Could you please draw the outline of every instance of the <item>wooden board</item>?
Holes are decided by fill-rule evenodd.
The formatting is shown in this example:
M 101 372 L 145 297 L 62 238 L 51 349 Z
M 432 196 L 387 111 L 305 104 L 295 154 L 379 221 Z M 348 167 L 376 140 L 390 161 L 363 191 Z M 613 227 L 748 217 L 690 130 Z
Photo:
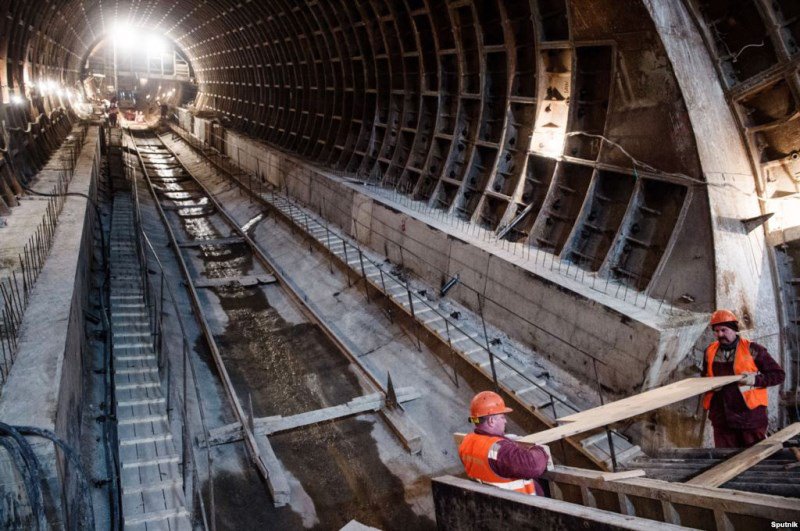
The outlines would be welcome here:
M 257 418 L 253 421 L 255 435 L 268 435 L 318 423 L 372 411 L 377 411 L 385 406 L 385 396 L 381 393 L 375 393 L 358 397 L 344 404 L 302 413 L 286 417 L 276 416 Z M 237 422 L 209 431 L 209 445 L 216 445 L 242 440 L 241 424 Z M 411 386 L 397 389 L 397 396 L 398 402 L 406 402 L 421 397 L 420 393 Z
M 233 277 L 202 279 L 198 279 L 194 281 L 194 286 L 197 288 L 205 288 L 222 287 L 237 284 L 244 286 L 254 286 L 260 284 L 270 284 L 276 282 L 275 276 L 266 274 L 265 275 Z
M 184 241 L 179 243 L 180 248 L 187 248 L 211 245 L 216 246 L 224 245 L 243 244 L 245 243 L 243 238 L 236 236 L 231 237 L 214 239 Z M 188 208 L 194 208 L 193 206 Z
M 690 378 L 595 408 L 557 419 L 564 425 L 516 439 L 516 442 L 528 444 L 545 444 L 567 438 L 660 408 L 704 393 L 741 380 L 743 375 L 707 378 Z M 454 440 L 457 447 L 465 435 L 461 433 L 454 433 Z
M 645 470 L 639 469 L 635 469 L 619 472 L 607 472 L 603 473 L 601 477 L 605 481 L 616 481 L 624 479 L 629 479 L 638 477 L 642 477 L 646 476 Z
M 557 419 L 565 424 L 552 429 L 533 434 L 520 438 L 517 442 L 532 444 L 544 444 L 573 436 L 648 412 L 704 393 L 741 380 L 744 376 L 736 376 L 691 378 L 645 392 L 595 408 Z
M 768 438 L 747 449 L 690 480 L 685 484 L 709 487 L 717 487 L 722 485 L 781 449 L 784 442 L 800 434 L 800 422 L 790 425 Z

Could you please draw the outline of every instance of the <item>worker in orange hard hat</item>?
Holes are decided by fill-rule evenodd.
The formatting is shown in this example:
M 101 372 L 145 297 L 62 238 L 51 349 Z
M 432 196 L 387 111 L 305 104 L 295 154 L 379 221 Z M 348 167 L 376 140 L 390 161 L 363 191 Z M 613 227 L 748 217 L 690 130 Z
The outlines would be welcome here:
M 768 396 L 767 387 L 783 384 L 785 372 L 770 355 L 765 347 L 740 336 L 738 319 L 732 311 L 722 309 L 714 312 L 711 317 L 710 326 L 717 340 L 706 348 L 702 373 L 707 377 L 745 374 L 743 381 L 725 386 L 717 390 L 706 393 L 703 399 L 704 408 L 708 411 L 713 426 L 715 446 L 719 448 L 744 448 L 749 447 L 766 438 Z
M 474 397 L 470 406 L 470 421 L 476 425 L 474 432 L 466 435 L 459 448 L 459 455 L 469 477 L 483 483 L 488 484 L 507 490 L 512 490 L 531 495 L 543 495 L 541 487 L 535 480 L 547 469 L 553 467 L 548 446 L 530 445 L 514 442 L 511 436 L 505 434 L 506 414 L 513 411 L 505 405 L 501 396 L 491 391 L 483 391 Z

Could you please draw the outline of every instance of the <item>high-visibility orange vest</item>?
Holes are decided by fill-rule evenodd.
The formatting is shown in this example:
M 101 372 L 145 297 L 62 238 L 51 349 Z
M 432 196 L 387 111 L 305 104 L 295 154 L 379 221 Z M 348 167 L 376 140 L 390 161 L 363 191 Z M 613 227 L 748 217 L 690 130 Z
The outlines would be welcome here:
M 736 349 L 734 357 L 734 374 L 741 374 L 747 372 L 757 372 L 758 369 L 750 351 L 750 341 L 743 338 L 739 338 L 739 342 Z M 742 393 L 745 402 L 749 409 L 753 409 L 759 406 L 768 406 L 768 393 L 766 388 L 753 388 Z M 719 341 L 715 341 L 706 349 L 707 371 L 706 377 L 713 377 L 713 361 L 720 346 Z M 711 402 L 714 391 L 705 393 L 703 406 L 706 410 L 710 409 Z
M 495 458 L 498 450 L 495 444 L 503 437 L 491 436 L 472 433 L 466 435 L 459 447 L 459 455 L 469 477 L 481 483 L 492 485 L 505 490 L 510 490 L 536 496 L 535 482 L 531 479 L 511 479 L 500 476 L 493 472 L 489 463 L 489 458 Z

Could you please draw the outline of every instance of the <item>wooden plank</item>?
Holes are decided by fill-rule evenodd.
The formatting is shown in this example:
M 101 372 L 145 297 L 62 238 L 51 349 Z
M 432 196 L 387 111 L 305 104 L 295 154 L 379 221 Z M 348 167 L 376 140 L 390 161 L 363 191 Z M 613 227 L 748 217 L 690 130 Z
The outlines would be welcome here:
M 707 378 L 690 378 L 601 406 L 557 419 L 563 425 L 516 439 L 517 442 L 529 444 L 545 444 L 576 435 L 668 405 L 706 392 L 743 379 L 742 375 Z M 466 434 L 454 433 L 454 441 L 458 447 Z
M 557 419 L 567 424 L 520 438 L 517 442 L 532 444 L 544 444 L 573 436 L 648 412 L 704 393 L 738 381 L 742 379 L 743 375 L 736 376 L 691 378 L 658 388 L 592 409 Z
M 284 506 L 290 502 L 290 487 L 282 466 L 268 440 L 265 436 L 256 437 L 259 450 L 259 458 L 268 472 L 266 479 L 273 501 L 274 507 L 279 507 Z
M 403 410 L 399 408 L 391 408 L 387 407 L 380 410 L 381 414 L 387 422 L 392 430 L 399 439 L 408 452 L 412 454 L 419 454 L 422 449 L 422 440 L 417 427 L 405 414 Z
M 194 281 L 195 288 L 207 288 L 222 287 L 237 284 L 247 287 L 262 284 L 268 284 L 275 283 L 276 281 L 275 277 L 268 274 L 262 275 L 253 275 L 237 277 L 210 278 L 206 279 L 198 279 Z
M 784 442 L 800 434 L 800 422 L 790 425 L 768 438 L 741 452 L 735 456 L 691 479 L 685 484 L 709 487 L 717 487 L 727 482 L 771 455 L 782 449 Z
M 259 435 L 268 435 L 301 427 L 371 411 L 378 411 L 385 406 L 385 396 L 379 392 L 368 395 L 358 397 L 344 404 L 302 413 L 286 417 L 280 416 L 263 417 L 254 419 L 254 434 Z M 209 445 L 216 445 L 234 442 L 242 439 L 241 424 L 237 422 L 209 431 Z M 421 394 L 411 386 L 397 389 L 397 398 L 399 402 L 407 402 L 419 398 Z
M 179 246 L 182 248 L 187 248 L 198 247 L 208 245 L 212 245 L 216 246 L 225 245 L 241 244 L 245 243 L 243 238 L 236 236 L 231 237 L 212 239 L 187 241 L 179 242 Z
M 605 481 L 617 481 L 623 479 L 628 479 L 638 477 L 642 477 L 646 476 L 645 470 L 639 469 L 631 470 L 617 472 L 607 472 L 603 473 L 601 477 Z

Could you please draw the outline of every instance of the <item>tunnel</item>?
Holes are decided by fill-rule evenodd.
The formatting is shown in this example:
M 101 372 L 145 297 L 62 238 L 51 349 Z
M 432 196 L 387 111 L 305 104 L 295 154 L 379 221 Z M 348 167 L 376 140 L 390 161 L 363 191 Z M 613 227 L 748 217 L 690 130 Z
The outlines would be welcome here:
M 432 477 L 462 472 L 451 432 L 463 432 L 470 394 L 491 388 L 515 403 L 514 428 L 531 433 L 558 426 L 562 417 L 704 374 L 712 311 L 726 308 L 737 318 L 737 331 L 765 348 L 786 376 L 769 388 L 769 433 L 798 421 L 798 297 L 800 145 L 800 8 L 793 0 L 200 0 L 0 0 L 0 284 L 1 422 L 47 428 L 66 441 L 85 461 L 118 459 L 128 429 L 112 405 L 163 397 L 114 397 L 114 376 L 152 373 L 160 378 L 179 463 L 190 523 L 168 501 L 158 520 L 125 515 L 125 477 L 124 462 L 93 488 L 96 526 L 106 528 L 106 511 L 127 527 L 208 525 L 207 504 L 217 503 L 219 527 L 340 528 L 352 520 L 381 528 L 457 528 L 466 524 L 441 513 L 460 509 L 429 491 Z M 557 463 L 616 472 L 626 459 L 666 459 L 680 449 L 713 446 L 700 401 L 685 401 L 560 445 Z M 384 402 L 359 416 L 293 432 L 270 432 L 277 420 L 356 403 L 377 393 Z M 151 340 L 157 367 L 140 367 L 149 350 L 116 367 L 117 345 L 142 345 Z M 48 522 L 75 522 L 74 495 L 46 506 Z M 286 501 L 291 508 L 237 512 L 244 496 Z M 68 458 L 52 450 L 51 483 L 67 483 Z M 364 465 L 344 466 L 355 454 L 332 450 L 349 439 L 364 448 Z M 140 313 L 133 286 L 142 284 L 142 329 L 115 321 Z M 23 508 L 7 525 L 32 525 L 36 504 Z M 385 442 L 415 421 L 422 435 L 391 443 Z M 347 484 L 347 496 L 322 479 L 327 473 Z M 333 452 L 315 463 L 311 440 Z M 685 514 L 664 522 L 706 527 Z M 137 279 L 123 281 L 125 267 L 138 260 Z M 288 479 L 275 487 L 268 472 L 285 469 Z M 3 495 L 22 497 L 20 480 Z M 0 460 L 0 477 L 10 474 L 9 458 Z M 407 456 L 420 444 L 423 465 Z

